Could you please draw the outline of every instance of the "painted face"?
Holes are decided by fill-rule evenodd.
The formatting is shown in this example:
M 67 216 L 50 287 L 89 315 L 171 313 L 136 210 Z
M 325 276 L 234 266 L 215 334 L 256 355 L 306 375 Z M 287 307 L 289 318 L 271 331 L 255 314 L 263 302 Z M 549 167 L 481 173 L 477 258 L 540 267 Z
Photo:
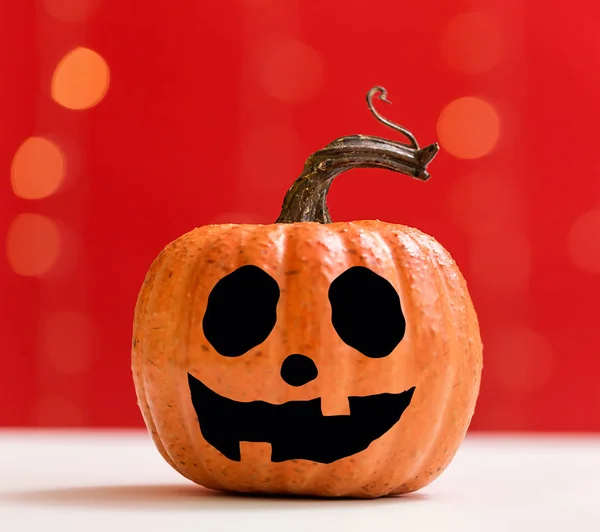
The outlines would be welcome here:
M 188 374 L 191 397 L 202 435 L 207 442 L 232 461 L 241 461 L 240 442 L 266 442 L 271 444 L 271 462 L 301 459 L 322 463 L 331 463 L 364 450 L 394 426 L 410 403 L 416 387 L 400 392 L 348 397 L 350 414 L 326 416 L 321 411 L 321 398 L 290 401 L 280 404 L 259 400 L 245 402 L 233 400 L 215 392 L 193 375 Z M 276 280 L 257 266 L 247 265 L 237 269 L 217 282 L 210 293 L 202 324 L 204 336 L 218 354 L 229 358 L 249 356 L 267 340 L 277 323 L 277 309 L 281 293 Z M 332 280 L 327 294 L 333 329 L 344 343 L 368 358 L 377 359 L 388 357 L 405 337 L 406 321 L 398 294 L 391 283 L 365 266 L 353 266 Z M 319 377 L 319 368 L 308 352 L 287 354 L 280 368 L 280 378 L 290 387 L 302 387 Z

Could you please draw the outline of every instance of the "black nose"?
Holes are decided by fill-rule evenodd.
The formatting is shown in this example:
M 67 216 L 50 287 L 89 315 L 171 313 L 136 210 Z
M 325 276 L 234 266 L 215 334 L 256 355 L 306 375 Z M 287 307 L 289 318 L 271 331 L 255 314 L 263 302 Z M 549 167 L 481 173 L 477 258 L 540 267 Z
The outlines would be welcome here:
M 319 373 L 314 362 L 307 356 L 300 354 L 291 354 L 284 361 L 281 368 L 281 377 L 286 383 L 292 386 L 301 386 L 315 379 Z

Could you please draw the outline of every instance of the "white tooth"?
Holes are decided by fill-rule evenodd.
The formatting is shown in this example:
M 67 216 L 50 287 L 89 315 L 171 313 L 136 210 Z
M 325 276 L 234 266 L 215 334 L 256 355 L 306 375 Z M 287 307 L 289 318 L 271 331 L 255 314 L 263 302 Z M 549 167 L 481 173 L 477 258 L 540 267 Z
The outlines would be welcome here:
M 323 416 L 335 416 L 350 415 L 350 407 L 349 402 L 347 397 L 336 397 L 326 396 L 321 398 L 321 411 Z

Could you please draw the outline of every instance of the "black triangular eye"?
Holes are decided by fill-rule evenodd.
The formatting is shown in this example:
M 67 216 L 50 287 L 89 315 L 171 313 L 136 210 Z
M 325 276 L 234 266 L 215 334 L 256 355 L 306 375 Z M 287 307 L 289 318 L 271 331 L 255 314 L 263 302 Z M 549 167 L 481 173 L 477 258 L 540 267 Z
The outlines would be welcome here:
M 402 310 L 399 296 L 391 283 L 366 267 L 357 266 L 349 269 L 336 278 L 332 283 L 328 294 L 332 309 L 332 323 L 337 333 L 344 342 L 368 357 L 381 358 L 389 356 L 405 335 L 406 323 Z
M 228 357 L 237 357 L 260 344 L 268 337 L 276 323 L 276 309 L 280 294 L 277 282 L 263 270 L 253 265 L 247 265 L 239 268 L 222 279 L 214 286 L 208 298 L 207 308 L 203 320 L 204 335 L 208 341 L 219 354 Z

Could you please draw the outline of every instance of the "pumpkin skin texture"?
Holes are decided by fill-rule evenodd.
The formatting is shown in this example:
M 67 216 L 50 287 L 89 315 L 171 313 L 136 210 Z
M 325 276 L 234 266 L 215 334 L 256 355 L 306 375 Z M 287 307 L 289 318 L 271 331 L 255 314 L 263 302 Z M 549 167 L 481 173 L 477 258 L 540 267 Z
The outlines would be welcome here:
M 323 224 L 307 222 L 294 224 L 205 226 L 192 231 L 167 246 L 152 265 L 140 293 L 135 312 L 133 350 L 133 372 L 139 404 L 147 426 L 160 453 L 183 476 L 208 488 L 257 493 L 282 493 L 326 496 L 371 497 L 412 492 L 426 486 L 446 468 L 460 445 L 472 417 L 479 388 L 483 354 L 477 319 L 464 279 L 448 252 L 430 236 L 409 227 L 376 221 L 355 222 Z M 327 465 L 301 460 L 271 463 L 269 444 L 241 442 L 241 462 L 230 461 L 203 439 L 191 401 L 187 377 L 188 371 L 220 395 L 239 401 L 264 400 L 274 404 L 321 397 L 324 416 L 348 414 L 348 397 L 401 392 L 415 386 L 413 399 L 397 424 L 363 451 Z M 203 334 L 202 321 L 210 291 L 219 280 L 243 265 L 257 265 L 276 280 L 282 293 L 277 306 L 277 323 L 264 343 L 235 359 L 218 355 Z M 368 358 L 344 343 L 334 331 L 327 293 L 332 281 L 351 266 L 364 266 L 388 280 L 399 294 L 406 321 L 406 335 L 390 355 L 379 359 Z M 318 368 L 318 377 L 300 388 L 291 387 L 280 378 L 280 367 L 290 352 L 308 354 Z
M 303 172 L 287 191 L 279 219 L 268 225 L 231 224 L 209 225 L 194 229 L 170 243 L 152 263 L 138 296 L 133 323 L 132 370 L 138 403 L 146 425 L 161 456 L 185 478 L 211 489 L 252 493 L 367 498 L 410 493 L 430 484 L 449 465 L 464 437 L 474 412 L 482 371 L 482 346 L 477 317 L 463 276 L 449 253 L 432 237 L 411 227 L 374 220 L 332 223 L 325 200 L 334 177 L 353 168 L 383 168 L 427 181 L 426 167 L 438 151 L 437 143 L 421 149 L 410 132 L 380 116 L 373 108 L 371 99 L 378 91 L 385 102 L 385 89 L 375 86 L 366 99 L 377 119 L 408 137 L 410 145 L 361 134 L 338 139 L 308 157 Z

